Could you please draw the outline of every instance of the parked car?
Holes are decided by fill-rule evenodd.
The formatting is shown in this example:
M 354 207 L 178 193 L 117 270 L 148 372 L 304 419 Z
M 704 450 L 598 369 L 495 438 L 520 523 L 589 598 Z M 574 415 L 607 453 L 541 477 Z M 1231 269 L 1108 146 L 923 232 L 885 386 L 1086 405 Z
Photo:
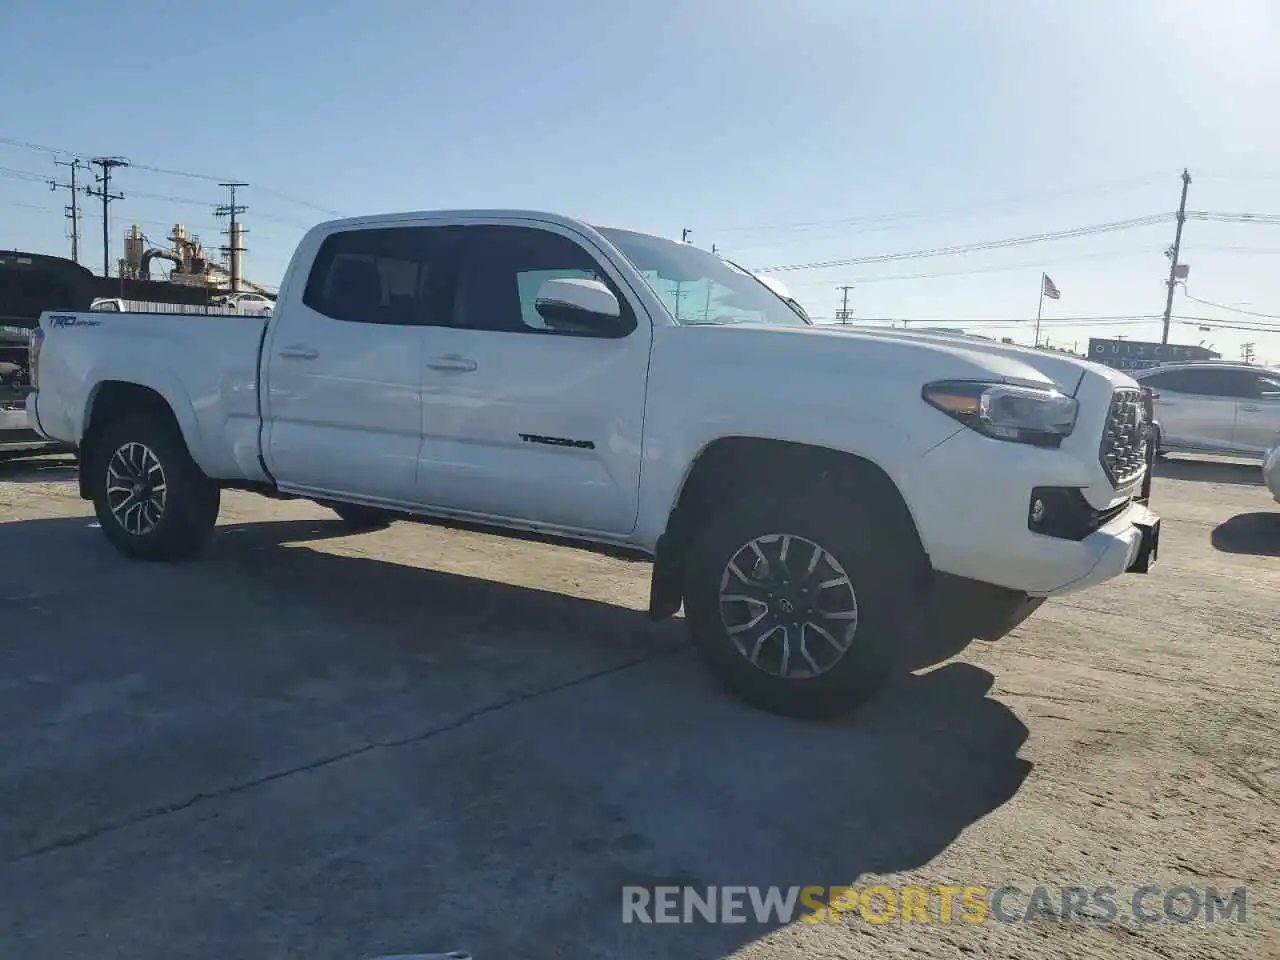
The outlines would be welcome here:
M 82 453 L 80 488 L 113 546 L 132 558 L 175 559 L 194 554 L 213 530 L 222 487 L 315 499 L 352 524 L 376 526 L 397 517 L 479 524 L 517 536 L 546 536 L 653 560 L 649 612 L 657 620 L 684 610 L 697 650 L 726 687 L 753 704 L 785 714 L 831 715 L 867 699 L 889 676 L 915 612 L 949 596 L 952 628 L 968 637 L 1003 637 L 1047 599 L 1085 589 L 1129 571 L 1145 573 L 1158 552 L 1160 521 L 1138 498 L 1147 469 L 1144 414 L 1139 386 L 1125 374 L 1063 355 L 944 335 L 815 326 L 749 273 L 688 244 L 539 212 L 468 211 L 406 214 L 335 221 L 311 228 L 297 248 L 270 318 L 185 317 L 181 323 L 144 314 L 46 314 L 33 338 L 37 388 L 27 406 L 43 434 L 76 444 Z
M 269 316 L 274 309 L 274 302 L 267 296 L 256 293 L 240 293 L 228 296 L 225 301 L 226 305 L 234 309 L 238 314 Z
M 1176 452 L 1207 453 L 1262 458 L 1268 453 L 1272 439 L 1280 432 L 1280 371 L 1241 363 L 1219 362 L 1194 362 L 1162 365 L 1135 373 L 1139 383 L 1155 392 L 1155 417 L 1159 424 L 1157 447 L 1159 453 Z
M 1265 462 L 1263 471 L 1265 484 L 1277 502 L 1280 502 L 1280 437 L 1278 437 L 1276 445 L 1270 452 Z

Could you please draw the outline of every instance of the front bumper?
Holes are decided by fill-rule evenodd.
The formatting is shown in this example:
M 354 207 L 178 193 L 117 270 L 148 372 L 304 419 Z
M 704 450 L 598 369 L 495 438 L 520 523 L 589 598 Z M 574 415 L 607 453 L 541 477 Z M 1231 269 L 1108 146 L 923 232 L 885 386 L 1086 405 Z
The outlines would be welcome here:
M 935 448 L 918 463 L 913 498 L 909 503 L 934 570 L 1037 597 L 1059 596 L 1083 590 L 1127 572 L 1146 572 L 1159 549 L 1158 518 L 1142 499 L 1144 476 L 1116 489 L 1105 479 L 1095 457 L 1088 460 L 1072 451 L 1040 449 L 990 440 L 966 429 Z M 1075 488 L 1089 507 L 1107 514 L 1101 525 L 1074 539 L 1033 532 L 1028 523 L 1031 492 L 1039 487 Z
M 1263 473 L 1265 482 L 1269 490 L 1278 503 L 1280 503 L 1280 444 L 1278 444 L 1270 453 L 1264 464 Z
M 1160 519 L 1148 506 L 1136 502 L 1110 524 L 1088 537 L 1081 545 L 1088 548 L 1086 555 L 1096 557 L 1091 567 L 1080 577 L 1042 595 L 1049 596 L 1060 596 L 1086 589 L 1125 573 L 1147 573 L 1157 560 L 1159 553 Z
M 1126 573 L 1147 573 L 1159 556 L 1160 519 L 1147 505 L 1134 501 L 1124 511 L 1102 527 L 1080 541 L 1064 540 L 1025 532 L 1010 548 L 1002 567 L 1007 571 L 1011 560 L 1021 572 L 1016 576 L 1006 574 L 1001 585 L 1021 590 L 1030 596 L 1047 597 L 1063 596 L 1093 587 Z

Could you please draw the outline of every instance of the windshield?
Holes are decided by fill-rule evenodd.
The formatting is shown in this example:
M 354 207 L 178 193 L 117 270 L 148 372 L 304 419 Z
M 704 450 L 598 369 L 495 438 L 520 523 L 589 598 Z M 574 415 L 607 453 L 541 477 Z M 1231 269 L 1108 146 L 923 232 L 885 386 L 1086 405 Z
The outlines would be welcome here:
M 706 324 L 760 323 L 779 325 L 807 326 L 807 321 L 754 276 L 710 253 L 687 244 L 643 234 L 614 229 L 600 229 L 601 233 L 623 252 L 642 275 L 679 324 L 685 325 Z

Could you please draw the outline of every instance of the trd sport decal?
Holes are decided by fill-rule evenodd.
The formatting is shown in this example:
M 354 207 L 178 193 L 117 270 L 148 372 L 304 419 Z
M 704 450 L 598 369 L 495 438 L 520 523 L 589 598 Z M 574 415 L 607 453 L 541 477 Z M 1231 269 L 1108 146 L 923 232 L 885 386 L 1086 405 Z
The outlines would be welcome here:
M 518 434 L 522 440 L 526 442 L 562 447 L 568 447 L 580 449 L 594 449 L 595 445 L 593 441 L 524 434 Z

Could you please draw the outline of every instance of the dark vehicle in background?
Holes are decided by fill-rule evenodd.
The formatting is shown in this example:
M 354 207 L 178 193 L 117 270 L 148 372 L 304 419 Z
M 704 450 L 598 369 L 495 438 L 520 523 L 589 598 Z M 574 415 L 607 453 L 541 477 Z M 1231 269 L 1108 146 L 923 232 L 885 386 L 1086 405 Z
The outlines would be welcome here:
M 41 312 L 53 310 L 87 311 L 93 299 L 93 276 L 89 270 L 68 259 L 33 253 L 0 250 L 0 457 L 33 452 L 62 449 L 63 445 L 46 440 L 30 428 L 24 402 L 30 390 L 28 343 L 31 330 L 37 326 Z

